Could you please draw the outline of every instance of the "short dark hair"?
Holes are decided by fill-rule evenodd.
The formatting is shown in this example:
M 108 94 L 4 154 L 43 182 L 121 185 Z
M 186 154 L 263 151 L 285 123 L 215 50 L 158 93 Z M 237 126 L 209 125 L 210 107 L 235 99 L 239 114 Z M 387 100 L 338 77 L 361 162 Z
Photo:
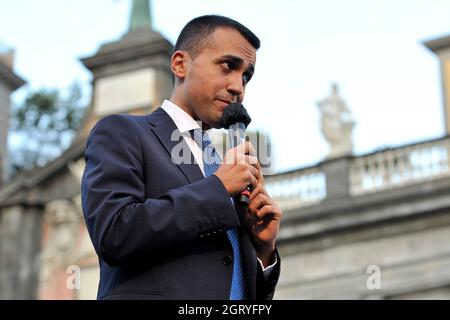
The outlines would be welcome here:
M 222 27 L 232 28 L 237 31 L 257 50 L 260 48 L 260 40 L 255 34 L 242 24 L 234 20 L 227 17 L 216 15 L 205 15 L 196 18 L 187 23 L 181 32 L 175 46 L 175 51 L 181 50 L 186 51 L 194 58 L 206 44 L 205 41 L 217 28 Z

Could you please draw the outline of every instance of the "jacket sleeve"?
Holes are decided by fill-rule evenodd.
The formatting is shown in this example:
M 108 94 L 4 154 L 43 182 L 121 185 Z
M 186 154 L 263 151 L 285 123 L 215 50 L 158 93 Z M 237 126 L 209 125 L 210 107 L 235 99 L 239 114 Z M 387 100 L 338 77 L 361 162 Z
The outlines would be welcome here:
M 257 281 L 256 300 L 272 300 L 274 295 L 276 286 L 278 282 L 281 270 L 281 259 L 279 255 L 277 248 L 275 252 L 277 258 L 277 262 L 274 267 L 274 268 L 271 272 L 270 276 L 266 279 L 263 273 L 262 267 L 259 262 L 257 265 Z
M 85 154 L 86 166 L 82 181 L 81 189 L 83 212 L 91 238 L 98 255 L 111 266 L 116 266 L 130 260 L 168 250 L 196 239 L 206 231 L 220 231 L 239 226 L 239 221 L 229 196 L 221 181 L 214 175 L 191 184 L 170 190 L 166 194 L 154 199 L 145 199 L 145 189 L 142 142 L 132 120 L 123 116 L 114 115 L 101 120 L 93 129 L 88 140 Z M 159 170 L 155 167 L 144 170 Z

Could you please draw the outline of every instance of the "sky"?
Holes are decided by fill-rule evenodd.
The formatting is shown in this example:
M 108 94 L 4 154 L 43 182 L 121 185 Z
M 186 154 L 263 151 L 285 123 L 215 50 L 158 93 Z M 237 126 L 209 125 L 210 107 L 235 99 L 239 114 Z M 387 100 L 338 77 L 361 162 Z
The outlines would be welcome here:
M 253 120 L 249 128 L 263 130 L 271 136 L 274 149 L 274 162 L 276 171 L 284 171 L 314 165 L 326 159 L 328 146 L 320 130 L 320 113 L 316 104 L 331 93 L 331 84 L 335 81 L 356 123 L 353 134 L 354 154 L 359 155 L 387 147 L 392 147 L 444 136 L 443 105 L 438 57 L 422 45 L 425 41 L 450 34 L 450 0 L 276 0 L 151 0 L 153 27 L 173 43 L 184 25 L 194 17 L 205 14 L 220 14 L 236 19 L 251 29 L 263 42 L 258 52 L 255 75 L 248 85 L 244 104 Z M 127 31 L 131 0 L 38 0 L 0 0 L 0 44 L 14 48 L 16 54 L 15 71 L 29 83 L 13 95 L 13 101 L 17 104 L 30 89 L 51 88 L 67 89 L 75 80 L 84 86 L 85 101 L 89 101 L 92 76 L 78 59 L 94 55 L 102 44 L 118 40 Z

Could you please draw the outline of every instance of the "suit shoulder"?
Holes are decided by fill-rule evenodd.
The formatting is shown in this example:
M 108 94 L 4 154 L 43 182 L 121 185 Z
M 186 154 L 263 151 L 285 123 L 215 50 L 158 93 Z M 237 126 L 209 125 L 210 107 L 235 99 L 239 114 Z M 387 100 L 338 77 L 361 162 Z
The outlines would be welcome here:
M 145 116 L 132 115 L 122 114 L 113 114 L 104 117 L 97 122 L 97 125 L 120 124 L 119 123 L 125 124 L 126 123 L 139 123 L 146 120 Z
M 145 116 L 128 115 L 122 114 L 113 114 L 105 117 L 98 121 L 94 127 L 92 131 L 101 129 L 116 130 L 126 130 L 134 128 L 138 126 L 142 126 L 146 121 Z

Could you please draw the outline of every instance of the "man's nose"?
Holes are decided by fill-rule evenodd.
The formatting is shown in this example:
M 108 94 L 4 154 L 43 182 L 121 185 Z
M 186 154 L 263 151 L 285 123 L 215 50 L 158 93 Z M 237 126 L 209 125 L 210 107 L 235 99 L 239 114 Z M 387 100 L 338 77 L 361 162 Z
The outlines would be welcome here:
M 241 101 L 241 97 L 244 93 L 244 87 L 242 77 L 239 75 L 234 76 L 230 77 L 229 82 L 227 87 L 227 91 L 233 95 L 233 97 L 237 97 L 238 102 L 240 99 Z

